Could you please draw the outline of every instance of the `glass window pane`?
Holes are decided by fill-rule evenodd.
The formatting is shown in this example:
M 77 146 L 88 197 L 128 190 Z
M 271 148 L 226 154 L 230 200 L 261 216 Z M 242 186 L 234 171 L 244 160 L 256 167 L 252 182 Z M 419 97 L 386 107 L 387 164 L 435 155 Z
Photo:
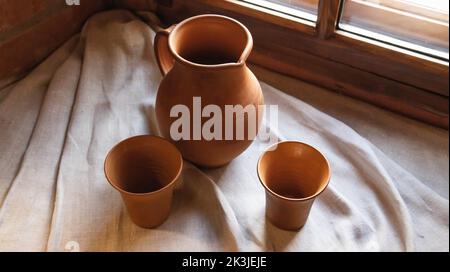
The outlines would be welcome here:
M 345 0 L 341 15 L 339 28 L 347 31 L 366 36 L 405 48 L 442 58 L 448 59 L 449 55 L 449 4 L 448 0 Z
M 242 0 L 242 1 L 273 10 L 294 16 L 311 21 L 315 22 L 317 20 L 317 16 L 318 6 L 319 0 Z

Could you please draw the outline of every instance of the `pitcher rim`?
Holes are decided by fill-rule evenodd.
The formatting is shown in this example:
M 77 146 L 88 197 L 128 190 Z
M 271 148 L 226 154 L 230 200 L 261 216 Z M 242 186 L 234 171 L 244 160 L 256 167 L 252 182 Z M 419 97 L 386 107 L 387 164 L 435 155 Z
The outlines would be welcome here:
M 244 66 L 249 55 L 253 47 L 253 39 L 251 34 L 247 27 L 237 20 L 224 15 L 212 14 L 204 14 L 195 16 L 189 18 L 176 25 L 170 33 L 168 40 L 168 46 L 170 51 L 177 61 L 185 65 L 195 68 L 220 69 L 235 67 L 239 67 Z M 191 22 L 203 18 L 217 18 L 226 20 L 234 23 L 241 27 L 244 31 L 246 36 L 247 42 L 239 58 L 236 62 L 232 62 L 216 64 L 202 64 L 190 61 L 186 59 L 181 56 L 174 50 L 172 45 L 173 41 L 174 34 L 183 26 Z

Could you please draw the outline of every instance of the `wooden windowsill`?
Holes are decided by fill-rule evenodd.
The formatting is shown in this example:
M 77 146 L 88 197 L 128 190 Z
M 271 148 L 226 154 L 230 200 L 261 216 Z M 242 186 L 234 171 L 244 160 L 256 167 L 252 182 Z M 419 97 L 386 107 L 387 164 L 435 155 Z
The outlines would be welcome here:
M 197 3 L 230 11 L 235 12 L 254 18 L 265 21 L 272 24 L 294 30 L 297 30 L 307 34 L 314 35 L 316 34 L 315 26 L 315 22 L 309 21 L 296 16 L 291 15 L 271 9 L 256 5 L 246 2 L 235 0 L 196 0 Z

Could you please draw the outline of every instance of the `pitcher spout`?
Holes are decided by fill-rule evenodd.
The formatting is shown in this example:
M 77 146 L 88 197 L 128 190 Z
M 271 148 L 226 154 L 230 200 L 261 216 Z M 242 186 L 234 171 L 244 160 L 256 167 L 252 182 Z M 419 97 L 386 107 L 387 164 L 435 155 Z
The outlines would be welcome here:
M 207 15 L 196 16 L 184 21 L 175 27 L 170 33 L 168 43 L 169 49 L 174 58 L 175 62 L 197 68 L 210 69 L 243 66 L 251 52 L 253 45 L 252 37 L 248 29 L 241 23 L 233 19 L 219 15 L 206 14 Z

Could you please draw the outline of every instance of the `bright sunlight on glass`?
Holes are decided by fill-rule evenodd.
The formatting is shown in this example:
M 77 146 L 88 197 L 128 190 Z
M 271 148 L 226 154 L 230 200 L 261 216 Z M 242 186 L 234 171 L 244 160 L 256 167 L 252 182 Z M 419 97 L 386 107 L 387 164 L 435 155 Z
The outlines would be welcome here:
M 242 1 L 273 10 L 279 12 L 311 21 L 314 22 L 317 20 L 317 13 L 319 0 L 240 0 Z
M 345 0 L 341 15 L 339 28 L 343 30 L 365 36 L 391 44 L 436 57 L 448 60 L 449 56 L 449 4 L 448 0 Z

